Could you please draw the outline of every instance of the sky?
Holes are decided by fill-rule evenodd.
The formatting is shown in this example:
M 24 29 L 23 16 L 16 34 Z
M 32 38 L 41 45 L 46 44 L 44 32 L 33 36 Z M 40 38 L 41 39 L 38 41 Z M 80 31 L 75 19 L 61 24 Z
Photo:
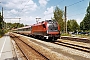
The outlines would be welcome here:
M 8 23 L 22 23 L 26 25 L 31 25 L 36 23 L 36 18 L 42 18 L 38 20 L 40 21 L 38 22 L 46 20 L 50 20 L 53 16 L 53 11 L 54 11 L 56 6 L 57 6 L 62 10 L 64 11 L 65 10 L 65 6 L 67 6 L 67 20 L 74 19 L 78 22 L 79 25 L 80 23 L 83 19 L 86 13 L 86 10 L 89 4 L 89 2 L 90 0 L 0 0 L 0 11 L 2 11 L 1 8 L 2 10 L 2 6 L 3 8 L 4 21 Z M 21 18 L 20 20 L 18 19 L 12 19 L 15 18 Z M 5 19 L 7 18 L 13 18 L 11 19 Z

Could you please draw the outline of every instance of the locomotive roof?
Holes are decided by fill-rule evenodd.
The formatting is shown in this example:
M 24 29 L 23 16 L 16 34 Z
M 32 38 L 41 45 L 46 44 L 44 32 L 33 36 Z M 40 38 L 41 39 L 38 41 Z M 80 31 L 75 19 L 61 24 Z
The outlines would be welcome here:
M 34 26 L 45 24 L 45 21 L 43 21 L 36 24 L 31 25 Z
M 33 24 L 33 26 L 42 25 L 40 24 L 45 24 L 45 22 L 57 22 L 54 20 L 46 20 L 41 22 L 40 22 L 36 24 Z
M 47 22 L 56 22 L 56 20 L 44 20 Z

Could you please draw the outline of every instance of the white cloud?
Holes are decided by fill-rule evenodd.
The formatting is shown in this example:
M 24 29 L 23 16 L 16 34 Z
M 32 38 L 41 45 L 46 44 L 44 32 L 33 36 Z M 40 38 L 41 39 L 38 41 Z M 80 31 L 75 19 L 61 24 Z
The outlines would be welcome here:
M 39 2 L 41 6 L 45 6 L 49 0 L 39 0 Z
M 18 22 L 23 23 L 25 24 L 23 25 L 32 25 L 36 23 L 36 21 L 35 17 L 29 16 L 22 16 L 22 17 L 19 22 L 19 19 L 5 19 L 5 22 L 12 23 L 20 23 Z M 18 17 L 13 17 L 16 18 Z
M 3 8 L 4 6 L 4 18 L 16 18 L 20 17 L 21 19 L 21 23 L 27 24 L 31 24 L 36 22 L 35 17 L 34 17 L 30 15 L 34 15 L 29 13 L 31 13 L 35 11 L 36 11 L 37 7 L 37 4 L 32 0 L 1 0 L 2 3 L 0 4 Z M 19 19 L 5 19 L 6 22 L 13 22 L 11 23 L 19 22 Z M 35 21 L 34 22 L 34 20 L 35 20 Z
M 51 19 L 52 16 L 53 18 L 53 13 L 54 7 L 52 5 L 49 9 L 48 7 L 47 9 L 44 13 L 44 18 L 47 19 Z
M 76 21 L 80 26 L 80 22 L 84 19 L 83 18 L 75 17 L 73 18 L 67 17 L 67 21 L 70 20 L 75 19 L 73 20 L 77 20 Z
M 47 10 L 43 13 L 46 15 L 52 13 L 53 13 L 53 11 L 54 7 L 52 5 L 49 9 L 48 7 Z
M 36 23 L 36 21 L 35 17 L 29 16 L 24 16 L 23 18 L 22 16 L 21 23 L 23 23 L 27 25 L 31 25 Z
M 26 9 L 30 11 L 36 10 L 37 7 L 36 3 L 35 3 L 31 0 L 26 4 L 24 5 L 24 9 Z
M 19 12 L 17 11 L 14 9 L 13 8 L 10 12 L 10 13 L 17 14 Z
M 8 9 L 12 9 L 25 10 L 23 9 L 27 10 L 31 10 L 30 11 L 36 10 L 37 6 L 35 2 L 32 1 L 34 0 L 27 0 L 29 1 L 24 0 L 26 1 L 20 0 L 16 0 L 12 1 L 14 0 L 8 0 L 10 1 L 5 1 L 6 3 L 4 5 L 2 2 L 2 6 Z M 4 1 L 3 1 L 3 2 L 4 2 Z
M 82 20 L 83 19 L 77 18 L 76 19 L 77 23 L 80 24 L 80 23 Z
M 5 2 L 0 5 L 3 6 L 5 10 L 4 10 L 4 18 L 22 18 L 20 19 L 20 23 L 28 24 L 28 25 L 31 25 L 36 23 L 36 17 L 38 17 L 39 16 L 41 18 L 40 21 L 45 20 L 45 19 L 51 19 L 51 17 L 53 17 L 53 6 L 52 7 L 46 9 L 46 11 L 44 12 L 44 9 L 42 9 L 42 12 L 44 12 L 44 13 L 41 14 L 38 14 L 41 13 L 40 11 L 38 11 L 39 9 L 38 8 L 40 8 L 41 9 L 42 7 L 40 7 L 40 6 L 45 6 L 49 0 L 39 0 L 40 6 L 37 6 L 37 4 L 33 0 L 9 0 L 7 1 L 7 0 L 2 0 L 2 2 Z M 12 23 L 15 23 L 15 22 L 18 23 L 19 22 L 19 19 L 5 19 L 6 22 L 12 22 Z M 37 15 L 39 15 L 37 16 Z

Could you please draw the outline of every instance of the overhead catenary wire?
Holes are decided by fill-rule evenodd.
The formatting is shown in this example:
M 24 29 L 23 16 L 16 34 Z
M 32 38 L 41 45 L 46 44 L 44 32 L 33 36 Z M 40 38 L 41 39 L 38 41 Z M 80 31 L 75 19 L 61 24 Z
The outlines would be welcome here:
M 25 7 L 30 0 L 27 0 L 29 1 L 25 4 L 24 8 L 22 8 L 23 11 Z
M 18 20 L 19 18 L 19 24 L 20 22 L 20 18 L 21 20 L 20 15 L 25 8 L 25 7 L 30 0 L 28 0 L 22 9 L 18 11 L 19 13 L 17 15 Z M 21 6 L 23 3 L 24 2 L 21 2 Z
M 27 2 L 21 10 L 19 14 L 16 16 L 20 16 L 21 12 L 25 9 L 25 7 L 30 0 L 27 1 Z M 20 3 L 23 4 L 23 3 L 24 2 Z
M 74 3 L 66 6 L 68 8 L 71 6 L 75 5 L 85 0 L 81 0 L 79 1 Z M 66 0 L 62 0 L 60 3 L 64 1 Z M 61 8 L 61 10 L 64 10 L 64 8 Z M 81 9 L 83 9 L 82 7 Z M 86 7 L 85 6 L 85 8 L 86 8 Z
M 85 0 L 81 0 L 79 1 L 74 3 L 67 6 L 68 7 L 72 6 L 81 2 Z
M 67 6 L 68 7 L 72 6 L 81 2 L 85 0 L 81 0 L 79 1 L 74 3 Z M 25 7 L 30 0 L 28 0 L 24 7 L 22 8 L 20 13 L 17 15 L 19 16 L 25 8 Z M 60 3 L 61 3 L 66 0 L 61 0 Z M 22 4 L 22 3 L 21 2 L 21 4 Z
M 59 3 L 59 4 L 65 1 L 66 0 L 61 0 Z
M 82 12 L 82 13 L 71 15 L 67 17 L 70 17 L 77 16 L 83 14 L 87 13 L 86 12 Z
M 74 12 L 79 10 L 79 11 L 88 7 L 82 7 L 84 8 L 80 8 L 73 11 Z M 69 13 L 68 11 L 67 15 Z M 70 10 L 70 12 L 71 12 L 71 11 Z
M 69 7 L 68 8 L 77 4 L 85 0 L 81 0 L 79 1 L 74 3 L 67 6 L 65 7 Z M 86 12 L 82 13 L 81 13 L 70 16 L 67 16 L 67 12 L 65 18 L 75 16 L 77 16 L 85 13 Z M 66 21 L 65 25 L 66 25 L 64 29 L 65 29 L 67 33 L 67 23 Z M 85 8 L 86 8 L 86 7 L 85 6 Z M 81 9 L 82 9 L 82 8 L 81 7 Z M 66 20 L 67 21 L 67 18 Z
M 19 12 L 21 12 L 16 15 L 18 17 L 12 18 L 3 18 L 6 19 L 19 19 L 19 23 L 21 18 L 20 19 L 20 15 L 22 11 L 30 0 L 28 0 L 26 3 L 26 5 L 24 1 L 23 0 L 20 4 L 22 5 L 24 3 L 25 4 L 23 8 L 20 10 L 17 11 Z
M 75 16 L 78 15 L 85 14 L 87 12 L 82 12 L 84 13 L 81 13 L 77 14 L 79 13 L 68 16 L 69 17 Z M 81 9 L 85 9 L 87 7 L 82 7 L 84 8 L 80 8 L 74 11 L 72 12 L 74 12 L 78 10 L 80 11 Z M 68 11 L 67 15 L 69 13 Z
M 79 1 L 74 3 L 67 6 L 68 8 L 77 4 L 86 0 L 81 0 Z M 69 17 L 78 16 L 79 15 L 87 13 L 85 12 L 81 13 L 79 13 L 72 15 L 66 17 Z M 87 7 L 82 7 L 84 8 L 80 8 L 79 10 L 86 8 Z M 73 12 L 75 12 L 74 10 Z M 67 14 L 68 14 L 68 13 L 67 12 Z

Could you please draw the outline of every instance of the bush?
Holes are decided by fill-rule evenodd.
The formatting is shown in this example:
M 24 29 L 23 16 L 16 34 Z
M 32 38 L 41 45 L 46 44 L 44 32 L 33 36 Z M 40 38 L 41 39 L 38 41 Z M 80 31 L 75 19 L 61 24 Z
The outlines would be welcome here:
M 63 33 L 63 34 L 60 35 L 62 36 L 71 36 L 71 35 L 67 33 Z
M 5 33 L 5 31 L 1 29 L 0 30 L 0 37 L 2 37 Z

